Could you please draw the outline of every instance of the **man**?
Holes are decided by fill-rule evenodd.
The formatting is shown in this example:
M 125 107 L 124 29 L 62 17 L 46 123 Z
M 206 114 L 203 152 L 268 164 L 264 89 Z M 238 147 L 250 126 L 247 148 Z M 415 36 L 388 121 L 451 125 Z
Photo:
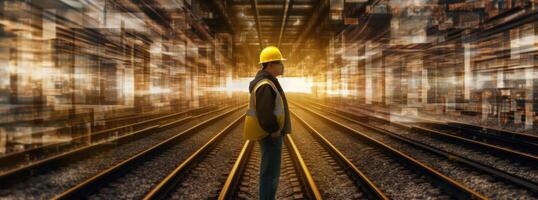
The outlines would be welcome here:
M 271 200 L 275 199 L 277 188 L 279 182 L 281 159 L 281 152 L 284 135 L 291 132 L 291 126 L 287 101 L 284 93 L 276 77 L 283 74 L 284 68 L 282 55 L 279 49 L 272 46 L 263 49 L 260 55 L 260 62 L 262 69 L 258 71 L 254 80 L 250 82 L 249 90 L 251 94 L 250 108 L 247 114 L 246 127 L 251 123 L 256 123 L 257 129 L 253 128 L 245 128 L 249 133 L 244 134 L 258 134 L 258 136 L 247 136 L 247 139 L 258 140 L 261 148 L 262 157 L 260 167 L 259 196 L 261 200 Z

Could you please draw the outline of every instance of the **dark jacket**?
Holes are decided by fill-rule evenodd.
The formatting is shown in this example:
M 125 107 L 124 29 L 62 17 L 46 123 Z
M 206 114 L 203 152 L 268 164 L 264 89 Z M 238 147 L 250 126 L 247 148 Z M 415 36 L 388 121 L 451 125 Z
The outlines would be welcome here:
M 267 132 L 272 133 L 278 130 L 279 126 L 276 117 L 273 113 L 275 105 L 276 94 L 270 85 L 261 85 L 256 92 L 256 111 L 259 123 L 262 128 Z M 285 134 L 291 132 L 291 125 L 289 112 L 287 100 L 284 92 L 275 76 L 268 72 L 263 70 L 257 72 L 255 79 L 250 82 L 249 88 L 249 92 L 253 92 L 252 91 L 257 82 L 265 78 L 266 78 L 273 82 L 280 94 L 282 98 L 284 107 L 285 115 L 285 122 L 281 133 Z

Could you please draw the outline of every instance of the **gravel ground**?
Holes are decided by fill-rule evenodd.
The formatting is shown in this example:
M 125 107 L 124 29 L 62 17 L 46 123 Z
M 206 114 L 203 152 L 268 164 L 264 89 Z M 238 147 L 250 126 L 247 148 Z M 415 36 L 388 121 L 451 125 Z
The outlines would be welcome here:
M 488 127 L 520 133 L 531 134 L 535 134 L 538 132 L 538 128 L 536 125 L 531 129 L 525 129 L 524 121 L 519 124 L 515 124 L 512 122 L 504 124 L 498 122 L 498 119 L 490 118 L 484 122 L 481 115 L 475 116 L 471 116 L 460 114 L 462 115 L 438 114 L 427 112 L 419 112 L 420 117 L 427 118 L 435 119 L 443 121 L 448 119 L 452 121 L 466 123 L 475 125 Z
M 140 199 L 156 184 L 163 178 L 169 174 L 173 169 L 204 144 L 213 136 L 240 116 L 244 114 L 244 110 L 239 110 L 228 116 L 197 132 L 185 140 L 180 142 L 154 157 L 143 162 L 125 172 L 124 175 L 110 182 L 106 185 L 100 188 L 95 194 L 91 195 L 89 199 Z
M 79 142 L 75 143 L 71 143 L 54 149 L 41 152 L 37 156 L 33 155 L 25 155 L 25 160 L 18 162 L 20 161 L 15 161 L 11 163 L 2 163 L 2 165 L 0 165 L 0 172 L 4 173 L 10 170 L 23 167 L 31 164 L 40 160 L 42 160 L 62 153 L 67 151 L 85 146 L 86 144 L 80 143 L 82 142 Z
M 411 126 L 412 125 L 416 125 L 436 130 L 449 134 L 473 140 L 480 142 L 489 144 L 525 153 L 532 155 L 538 155 L 538 153 L 521 147 L 516 144 L 507 143 L 502 141 L 495 140 L 486 138 L 483 136 L 478 136 L 465 131 L 460 133 L 458 132 L 452 132 L 442 129 L 433 125 L 426 125 L 417 123 L 417 121 L 411 118 L 407 118 L 403 116 L 391 116 L 396 120 Z M 373 113 L 369 111 L 365 110 L 361 108 L 353 107 L 352 110 L 361 114 L 374 115 L 372 116 L 388 119 L 387 115 L 383 113 Z M 414 116 L 417 118 L 430 119 L 437 119 L 430 117 L 431 118 L 425 117 L 418 117 Z M 508 130 L 501 127 L 500 130 Z M 481 125 L 474 123 L 470 123 L 476 125 Z M 440 121 L 446 121 L 441 119 Z
M 383 125 L 379 125 L 385 128 L 391 130 L 396 133 L 398 133 L 418 141 L 438 148 L 443 150 L 481 163 L 487 165 L 491 166 L 508 173 L 523 177 L 532 181 L 538 182 L 538 166 L 528 166 L 515 162 L 505 159 L 499 157 L 491 154 L 478 151 L 465 146 L 461 146 L 444 141 L 435 138 L 429 137 L 424 134 L 416 132 L 411 132 L 404 130 L 391 126 Z
M 25 166 L 37 161 L 57 155 L 73 149 L 82 147 L 88 144 L 78 141 L 80 142 L 73 142 L 64 146 L 39 152 L 40 154 L 37 156 L 27 156 L 26 160 L 19 162 L 10 163 L 5 165 L 0 166 L 0 172 L 5 172 L 5 171 Z M 164 114 L 153 115 L 149 115 L 136 119 L 140 121 L 147 120 L 167 115 L 172 113 L 166 113 Z M 176 120 L 187 116 L 191 113 L 187 113 L 177 116 L 172 120 Z M 117 124 L 113 127 L 107 127 L 106 129 L 122 126 L 127 124 L 127 121 L 122 123 Z M 105 130 L 103 128 L 98 130 Z M 200 113 L 197 110 L 196 113 Z M 137 128 L 140 129 L 140 127 Z
M 0 189 L 0 199 L 47 199 L 62 192 L 92 176 L 106 169 L 114 164 L 126 159 L 133 155 L 146 149 L 192 126 L 210 118 L 215 115 L 210 116 L 205 116 L 195 119 L 178 126 L 165 131 L 157 132 L 140 139 L 124 144 L 120 144 L 114 148 L 93 154 L 88 157 L 61 167 L 37 174 L 32 177 L 10 187 Z
M 189 170 L 189 174 L 182 178 L 180 185 L 169 197 L 171 199 L 209 199 L 218 197 L 219 192 L 223 185 L 241 149 L 244 144 L 243 135 L 243 123 L 241 123 L 237 126 L 217 144 L 213 150 L 191 170 Z
M 450 152 L 455 154 L 481 163 L 487 165 L 494 167 L 505 172 L 519 176 L 538 183 L 538 166 L 530 166 L 523 164 L 504 159 L 492 154 L 485 152 L 481 152 L 480 150 L 476 150 L 466 146 L 461 146 L 456 144 L 452 144 L 442 140 L 426 136 L 418 132 L 411 132 L 392 126 L 388 126 L 384 124 L 375 124 L 377 125 L 397 133 L 401 134 L 432 146 L 434 146 L 445 151 Z
M 294 109 L 295 112 L 308 123 L 322 134 L 341 151 L 346 156 L 388 196 L 393 199 L 450 199 L 445 193 L 428 182 L 428 179 L 421 175 L 416 174 L 412 171 L 380 151 L 370 147 L 347 134 L 332 127 L 321 120 L 301 109 Z
M 301 154 L 317 185 L 320 192 L 324 199 L 333 199 L 337 200 L 344 199 L 367 199 L 351 178 L 345 173 L 345 169 L 341 167 L 338 163 L 315 139 L 305 128 L 305 127 L 294 118 L 292 120 L 293 133 L 291 135 L 295 142 Z
M 302 188 L 299 178 L 285 143 L 283 142 L 281 164 L 281 173 L 275 199 L 289 200 L 296 199 L 305 199 L 306 197 Z M 233 199 L 245 199 L 254 200 L 259 198 L 259 172 L 261 157 L 260 146 L 256 143 L 250 156 L 244 172 L 239 184 L 239 190 L 236 197 Z
M 529 130 L 525 130 L 523 124 L 519 125 L 515 125 L 511 123 L 505 124 L 501 124 L 495 120 L 486 121 L 482 121 L 480 117 L 479 118 L 463 115 L 456 116 L 449 114 L 429 114 L 426 112 L 419 112 L 419 116 L 415 116 L 416 118 L 420 118 L 428 120 L 449 121 L 464 123 L 489 128 L 493 128 L 501 130 L 505 130 L 511 132 L 535 135 L 538 131 L 538 126 L 533 128 Z M 537 152 L 533 152 L 522 150 L 520 147 L 509 144 L 496 142 L 492 140 L 488 140 L 486 139 L 482 140 L 476 139 L 469 135 L 463 134 L 455 134 L 457 135 L 471 139 L 476 140 L 494 145 L 500 146 L 523 152 L 534 155 L 538 154 Z M 365 112 L 369 114 L 373 114 L 371 112 L 359 106 L 351 105 L 352 109 L 361 113 Z M 376 113 L 375 116 L 380 117 L 386 117 L 386 114 Z M 388 110 L 384 109 L 380 109 L 381 112 L 387 112 Z M 404 123 L 407 119 L 399 117 Z M 346 106 L 340 106 L 341 109 L 346 109 Z M 415 123 L 415 120 L 410 121 Z
M 525 147 L 527 146 L 523 146 L 518 143 L 514 144 L 496 140 L 494 139 L 489 139 L 482 136 L 476 136 L 476 135 L 466 131 L 462 132 L 458 131 L 451 131 L 435 125 L 419 124 L 415 123 L 411 123 L 408 125 L 413 125 L 427 128 L 438 131 L 444 133 L 461 137 L 468 139 L 477 141 L 482 143 L 486 143 L 492 145 L 504 148 L 534 156 L 538 156 L 538 151 L 531 149 Z
M 399 141 L 381 133 L 374 132 L 357 124 L 351 123 L 330 113 L 326 113 L 326 116 L 343 123 L 359 131 L 367 134 L 385 143 L 390 146 L 395 148 L 421 161 L 453 179 L 482 194 L 489 198 L 496 199 L 534 199 L 532 191 L 521 189 L 519 186 L 496 180 L 491 176 L 483 172 L 477 171 L 462 164 L 452 162 L 444 157 L 424 151 L 412 146 Z
M 306 194 L 304 193 L 303 188 L 300 181 L 300 177 L 294 167 L 294 163 L 291 157 L 290 152 L 284 142 L 282 150 L 281 172 L 281 176 L 279 181 L 279 185 L 277 191 L 276 199 L 288 200 L 299 199 L 303 199 L 307 198 Z
M 259 144 L 255 143 L 250 156 L 247 161 L 243 175 L 240 179 L 239 188 L 237 195 L 234 199 L 242 200 L 249 199 L 258 199 L 259 195 L 259 172 L 261 159 L 260 156 L 260 148 Z

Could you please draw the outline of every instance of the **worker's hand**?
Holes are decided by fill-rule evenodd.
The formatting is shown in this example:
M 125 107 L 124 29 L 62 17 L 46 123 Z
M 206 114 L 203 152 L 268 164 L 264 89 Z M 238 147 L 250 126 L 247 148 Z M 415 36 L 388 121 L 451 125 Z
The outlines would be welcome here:
M 271 138 L 275 139 L 279 137 L 280 135 L 280 131 L 276 131 L 276 132 L 271 133 L 270 137 L 271 135 Z

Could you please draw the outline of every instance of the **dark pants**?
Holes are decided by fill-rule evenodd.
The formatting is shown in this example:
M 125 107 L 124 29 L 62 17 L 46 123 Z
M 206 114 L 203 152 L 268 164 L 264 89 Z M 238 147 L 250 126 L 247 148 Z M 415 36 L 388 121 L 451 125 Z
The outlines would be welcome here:
M 259 142 L 261 149 L 261 156 L 260 173 L 259 194 L 260 200 L 274 200 L 276 197 L 276 193 L 279 181 L 280 174 L 281 160 L 281 152 L 282 148 L 283 136 L 276 138 L 272 138 L 269 136 Z

